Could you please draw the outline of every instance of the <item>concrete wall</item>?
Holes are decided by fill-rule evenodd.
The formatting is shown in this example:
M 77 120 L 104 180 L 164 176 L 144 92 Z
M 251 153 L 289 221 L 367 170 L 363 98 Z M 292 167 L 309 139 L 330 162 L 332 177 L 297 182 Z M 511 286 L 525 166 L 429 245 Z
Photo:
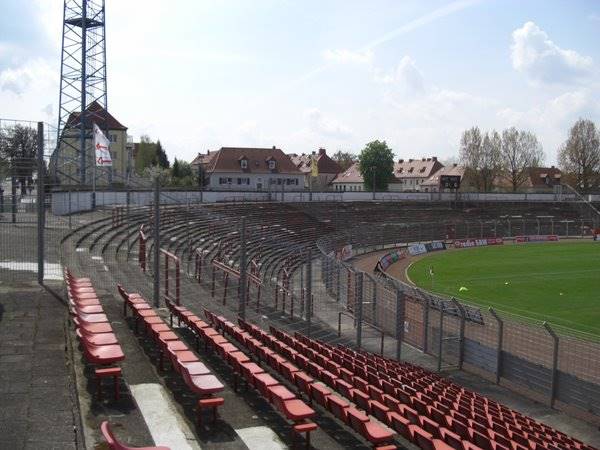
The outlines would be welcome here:
M 266 191 L 259 192 L 255 191 L 231 190 L 221 191 L 164 191 L 161 196 L 161 203 L 170 204 L 203 202 L 210 203 L 221 202 L 266 201 L 301 202 L 316 201 L 328 202 L 339 201 L 372 201 L 373 196 L 372 192 L 329 192 L 287 191 L 288 186 L 280 186 L 274 185 L 270 193 Z M 498 194 L 494 193 L 461 193 L 457 196 L 453 193 L 426 193 L 422 192 L 412 193 L 379 192 L 375 194 L 376 201 L 451 201 L 455 200 L 466 201 L 483 201 L 548 202 L 570 200 L 576 200 L 574 196 L 558 195 L 551 193 L 530 194 L 526 193 L 511 194 L 507 193 Z M 52 194 L 52 213 L 56 215 L 62 215 L 90 210 L 92 205 L 92 193 L 88 191 L 58 192 Z M 96 206 L 127 205 L 127 193 L 123 191 L 98 191 L 96 195 Z M 130 205 L 145 206 L 152 202 L 153 195 L 152 191 L 130 191 Z

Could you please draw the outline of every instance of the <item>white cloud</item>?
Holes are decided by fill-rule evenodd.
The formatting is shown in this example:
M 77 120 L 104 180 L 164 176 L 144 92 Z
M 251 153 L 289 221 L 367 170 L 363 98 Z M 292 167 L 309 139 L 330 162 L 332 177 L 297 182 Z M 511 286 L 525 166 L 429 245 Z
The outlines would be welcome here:
M 591 13 L 590 15 L 589 13 L 588 19 L 593 21 L 600 22 L 600 13 Z
M 328 137 L 338 139 L 344 139 L 349 137 L 353 134 L 350 128 L 333 118 L 329 117 L 321 112 L 318 108 L 311 108 L 304 111 L 304 116 L 308 121 L 310 130 L 320 136 Z
M 562 49 L 551 40 L 548 35 L 534 23 L 530 21 L 512 32 L 511 56 L 513 67 L 517 70 L 524 73 L 536 82 L 555 83 L 567 83 L 576 81 L 589 73 L 593 64 L 592 57 L 581 55 L 574 50 Z
M 354 51 L 346 49 L 341 49 L 329 50 L 330 49 L 323 51 L 323 56 L 325 60 L 336 63 L 368 64 L 372 63 L 373 57 L 373 53 L 371 50 L 361 51 Z
M 20 96 L 31 88 L 39 90 L 45 87 L 49 87 L 54 85 L 54 81 L 58 78 L 55 72 L 44 59 L 34 59 L 28 61 L 22 65 L 17 67 L 10 67 L 0 72 L 0 91 L 7 91 Z
M 387 74 L 378 69 L 374 69 L 374 77 L 375 81 L 386 84 L 397 84 L 405 94 L 417 95 L 425 93 L 425 84 L 423 76 L 421 72 L 417 67 L 415 62 L 410 56 L 405 55 L 401 60 L 395 70 Z

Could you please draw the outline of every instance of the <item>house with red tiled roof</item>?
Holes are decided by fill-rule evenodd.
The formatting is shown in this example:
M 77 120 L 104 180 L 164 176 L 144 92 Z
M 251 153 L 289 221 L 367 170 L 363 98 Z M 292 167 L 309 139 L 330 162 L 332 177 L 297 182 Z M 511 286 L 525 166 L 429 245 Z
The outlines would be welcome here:
M 455 163 L 451 165 L 443 167 L 432 175 L 430 178 L 420 184 L 420 191 L 425 192 L 438 192 L 451 191 L 451 189 L 445 188 L 442 182 L 445 177 L 458 177 L 453 179 L 455 180 L 462 181 L 465 172 L 465 168 Z
M 366 190 L 364 186 L 364 181 L 362 176 L 360 172 L 359 164 L 360 163 L 356 162 L 345 171 L 337 175 L 337 176 L 332 182 L 333 190 L 340 192 L 348 191 L 362 191 Z
M 325 148 L 319 148 L 318 152 L 313 151 L 312 154 L 291 154 L 290 157 L 292 161 L 305 177 L 304 187 L 309 187 L 314 190 L 323 190 L 330 189 L 331 183 L 342 170 L 339 164 L 328 156 Z M 318 174 L 315 178 L 312 175 L 312 161 L 314 158 L 317 162 Z
M 525 169 L 527 176 L 523 183 L 519 186 L 519 190 L 526 190 L 536 192 L 546 190 L 552 190 L 557 185 L 561 185 L 562 174 L 561 170 L 552 165 L 551 167 L 530 167 Z M 496 190 L 512 190 L 512 185 L 509 176 L 505 175 L 499 175 L 494 181 L 494 186 Z
M 217 151 L 204 155 L 200 155 L 192 162 L 203 168 L 207 186 L 213 189 L 252 190 L 279 190 L 283 189 L 292 190 L 304 189 L 304 175 L 294 164 L 288 155 L 274 146 L 269 148 L 223 147 Z
M 434 174 L 444 167 L 437 159 L 437 156 L 432 158 L 412 159 L 405 160 L 401 159 L 394 164 L 393 178 L 388 184 L 388 191 L 421 191 L 421 185 Z M 363 184 L 363 178 L 360 172 L 358 161 L 344 172 L 340 174 L 333 180 L 332 184 L 335 191 L 361 191 L 366 190 Z
M 393 174 L 395 178 L 394 182 L 390 183 L 389 188 L 390 191 L 421 191 L 421 184 L 426 181 L 438 171 L 444 167 L 438 160 L 436 156 L 430 158 L 412 159 L 405 160 L 401 158 L 394 166 L 394 170 Z

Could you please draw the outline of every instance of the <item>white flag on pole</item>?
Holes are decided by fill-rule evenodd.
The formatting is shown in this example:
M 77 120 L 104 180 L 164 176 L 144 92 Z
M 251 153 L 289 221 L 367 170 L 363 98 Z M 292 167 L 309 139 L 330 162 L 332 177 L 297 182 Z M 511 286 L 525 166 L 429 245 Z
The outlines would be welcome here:
M 94 137 L 93 141 L 95 150 L 95 154 L 96 166 L 112 166 L 112 160 L 109 149 L 110 145 L 110 141 L 106 137 L 98 126 L 94 122 L 93 127 L 93 133 Z

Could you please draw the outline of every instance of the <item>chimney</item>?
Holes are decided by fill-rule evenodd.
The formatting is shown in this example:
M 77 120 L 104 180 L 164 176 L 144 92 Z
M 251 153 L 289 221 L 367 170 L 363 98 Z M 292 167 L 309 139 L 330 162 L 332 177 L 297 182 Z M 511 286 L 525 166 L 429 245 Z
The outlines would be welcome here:
M 433 156 L 431 159 L 433 160 L 431 161 L 435 161 L 434 162 L 438 160 L 437 156 Z
M 457 167 L 459 165 L 457 163 L 453 163 L 453 167 Z
M 316 155 L 316 151 L 312 151 L 312 154 L 313 156 Z
M 404 159 L 399 159 L 399 161 L 397 161 L 401 164 L 404 163 Z
M 319 148 L 319 152 L 318 150 L 319 155 L 325 155 L 326 153 L 326 149 L 324 148 Z
M 552 164 L 551 169 L 555 169 L 555 166 L 553 165 Z
M 426 160 L 427 159 L 423 157 L 422 160 L 422 162 L 425 162 Z
M 275 150 L 276 148 L 275 144 L 274 146 L 273 144 L 272 149 Z
M 431 160 L 431 158 L 427 158 L 427 162 L 430 162 Z
M 410 163 L 414 162 L 413 161 L 413 159 L 411 158 L 407 161 Z

